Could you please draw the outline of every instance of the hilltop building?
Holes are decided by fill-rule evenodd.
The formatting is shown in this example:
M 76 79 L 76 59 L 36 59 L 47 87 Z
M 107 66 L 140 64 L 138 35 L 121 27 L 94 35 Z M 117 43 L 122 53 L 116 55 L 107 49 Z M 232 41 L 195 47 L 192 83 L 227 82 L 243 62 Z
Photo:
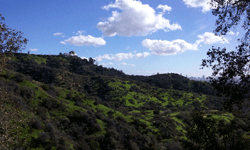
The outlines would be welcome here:
M 62 54 L 62 55 L 67 57 L 68 56 L 77 56 L 76 52 L 74 51 L 69 51 L 71 52 L 67 53 Z

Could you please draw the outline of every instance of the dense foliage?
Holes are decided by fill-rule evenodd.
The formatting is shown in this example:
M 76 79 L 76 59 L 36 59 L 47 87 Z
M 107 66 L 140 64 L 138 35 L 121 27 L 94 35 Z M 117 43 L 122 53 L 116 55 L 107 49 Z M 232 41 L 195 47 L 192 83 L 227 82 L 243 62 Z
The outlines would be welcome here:
M 230 113 L 223 110 L 222 103 L 225 100 L 214 95 L 214 91 L 211 85 L 205 82 L 191 81 L 184 77 L 176 74 L 159 74 L 147 77 L 145 76 L 130 76 L 123 73 L 112 68 L 105 68 L 87 60 L 74 56 L 69 57 L 48 55 L 33 55 L 29 54 L 15 53 L 9 62 L 8 68 L 0 77 L 1 88 L 5 88 L 12 96 L 8 102 L 4 102 L 4 106 L 8 106 L 22 113 L 23 122 L 17 119 L 12 123 L 19 127 L 18 129 L 4 129 L 3 136 L 8 130 L 17 133 L 8 136 L 18 140 L 8 144 L 14 148 L 37 149 L 120 149 L 150 149 L 154 150 L 159 149 L 190 149 L 195 148 L 199 149 L 209 147 L 209 143 L 213 142 L 217 143 L 217 148 L 229 148 L 235 146 L 242 145 L 243 150 L 249 142 L 250 120 L 249 106 L 245 108 L 245 113 L 235 116 Z M 209 139 L 203 136 L 209 133 Z M 193 136 L 193 135 L 200 132 L 199 136 Z M 204 141 L 197 141 L 198 137 Z M 212 130 L 205 130 L 210 127 Z M 234 139 L 235 143 L 230 143 Z

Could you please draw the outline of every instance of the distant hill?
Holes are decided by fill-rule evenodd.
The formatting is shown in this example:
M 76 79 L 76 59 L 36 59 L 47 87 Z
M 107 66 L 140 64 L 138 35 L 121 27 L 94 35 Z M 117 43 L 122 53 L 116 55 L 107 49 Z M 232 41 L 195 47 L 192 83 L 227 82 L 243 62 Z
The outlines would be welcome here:
M 143 149 L 155 150 L 162 149 L 183 149 L 182 141 L 187 141 L 187 131 L 191 124 L 190 112 L 195 108 L 201 108 L 205 112 L 220 120 L 224 120 L 230 122 L 233 118 L 232 114 L 221 111 L 223 99 L 215 96 L 213 88 L 209 83 L 196 81 L 191 81 L 187 78 L 176 74 L 160 74 L 149 76 L 131 76 L 113 68 L 106 68 L 95 64 L 93 59 L 87 60 L 74 56 L 52 55 L 35 55 L 16 53 L 11 59 L 8 64 L 8 69 L 0 75 L 0 88 L 6 95 L 0 106 L 4 110 L 8 111 L 8 113 L 3 113 L 8 119 L 8 114 L 15 112 L 20 115 L 7 120 L 6 124 L 13 124 L 12 128 L 2 129 L 1 133 L 7 135 L 7 131 L 12 131 L 19 134 L 8 135 L 12 146 L 25 149 L 89 149 L 93 150 L 102 149 L 126 149 L 130 150 Z M 246 123 L 244 130 L 245 131 L 250 127 Z M 0 148 L 1 149 L 9 143 L 5 142 Z

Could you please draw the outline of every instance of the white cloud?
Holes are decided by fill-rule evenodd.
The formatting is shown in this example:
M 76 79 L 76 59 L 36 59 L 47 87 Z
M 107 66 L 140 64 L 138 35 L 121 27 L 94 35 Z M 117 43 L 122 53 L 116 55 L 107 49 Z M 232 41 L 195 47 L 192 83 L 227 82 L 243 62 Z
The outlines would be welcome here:
M 121 63 L 120 64 L 120 65 L 133 66 L 134 67 L 136 65 L 132 64 L 128 64 L 124 62 L 123 62 Z
M 183 0 L 185 4 L 189 7 L 195 7 L 193 8 L 202 7 L 202 12 L 204 12 L 204 13 L 210 10 L 210 3 L 209 5 L 210 0 Z
M 150 53 L 149 52 L 137 53 L 133 54 L 130 52 L 128 53 L 122 53 L 112 54 L 108 54 L 100 55 L 95 58 L 94 59 L 99 62 L 103 60 L 110 60 L 119 61 L 127 59 L 131 59 L 135 57 L 138 58 L 144 58 L 150 55 Z
M 198 49 L 196 44 L 191 44 L 186 42 L 186 41 L 179 39 L 171 41 L 163 40 L 154 40 L 146 39 L 142 41 L 142 46 L 143 46 L 149 49 L 153 55 L 174 55 L 178 53 L 181 53 L 188 50 L 196 50 Z
M 81 59 L 85 59 L 89 61 L 89 58 L 85 57 L 80 57 Z
M 150 55 L 150 53 L 148 52 L 144 52 L 142 53 L 138 53 L 134 55 L 138 58 L 144 58 Z
M 76 35 L 81 35 L 86 32 L 82 30 L 78 30 L 80 31 L 77 31 Z
M 230 30 L 228 33 L 229 35 L 238 36 L 239 34 L 239 32 L 236 32 L 236 33 Z
M 164 13 L 166 11 L 171 11 L 173 9 L 169 6 L 167 5 L 163 5 L 161 4 L 157 6 L 157 9 L 162 9 Z
M 63 35 L 63 33 L 56 32 L 58 33 L 53 33 L 54 37 L 55 36 Z
M 213 33 L 209 32 L 206 32 L 202 35 L 198 35 L 199 40 L 196 41 L 197 44 L 203 43 L 205 44 L 209 44 L 218 43 L 218 42 L 222 44 L 229 43 L 227 39 L 223 37 L 217 36 Z
M 71 44 L 77 46 L 84 46 L 84 45 L 88 46 L 92 45 L 94 46 L 98 46 L 105 45 L 106 43 L 106 41 L 102 38 L 100 37 L 96 38 L 98 37 L 94 37 L 90 35 L 87 36 L 81 35 L 77 36 L 74 36 L 66 40 L 60 42 L 60 43 L 65 44 Z
M 172 41 L 162 40 L 158 40 L 144 39 L 142 42 L 142 46 L 143 46 L 149 49 L 153 55 L 174 55 L 178 53 L 181 53 L 188 50 L 198 50 L 198 46 L 202 46 L 198 44 L 204 43 L 205 44 L 210 44 L 219 43 L 224 44 L 229 43 L 227 39 L 226 38 L 217 36 L 210 32 L 206 32 L 202 35 L 198 35 L 198 40 L 193 44 L 187 42 L 181 39 L 174 40 Z
M 170 24 L 169 20 L 163 17 L 163 13 L 156 14 L 154 9 L 147 4 L 142 4 L 142 2 L 134 0 L 116 0 L 115 3 L 110 3 L 110 4 L 103 7 L 103 9 L 108 10 L 111 8 L 114 8 L 119 9 L 123 12 L 113 11 L 112 12 L 112 16 L 107 19 L 107 21 L 101 22 L 98 23 L 97 26 L 103 33 L 106 36 L 113 36 L 117 35 L 124 36 L 142 36 L 147 35 L 161 29 L 165 31 L 165 32 L 173 30 L 180 30 L 182 29 L 180 25 L 176 23 Z M 164 8 L 166 9 L 166 4 Z
M 134 57 L 135 56 L 131 53 L 118 53 L 114 55 L 112 54 L 105 54 L 101 56 L 102 55 L 100 55 L 95 58 L 94 59 L 99 62 L 100 61 L 102 61 L 104 59 L 111 60 L 120 61 L 126 59 L 130 59 Z
M 30 47 L 29 51 L 38 51 L 38 49 L 34 48 L 36 49 L 31 49 Z
M 107 63 L 103 63 L 100 65 L 107 66 L 111 66 L 115 65 L 111 62 Z

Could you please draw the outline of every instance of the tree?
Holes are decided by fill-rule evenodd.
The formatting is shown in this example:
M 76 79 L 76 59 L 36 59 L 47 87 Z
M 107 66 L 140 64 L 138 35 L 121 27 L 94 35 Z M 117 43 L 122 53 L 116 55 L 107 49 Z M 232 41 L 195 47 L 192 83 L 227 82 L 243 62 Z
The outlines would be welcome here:
M 221 96 L 227 97 L 224 106 L 227 110 L 232 111 L 235 104 L 240 108 L 241 108 L 242 103 L 248 92 L 250 88 L 250 76 L 249 72 L 250 66 L 250 51 L 249 47 L 250 31 L 250 2 L 246 0 L 211 0 L 212 11 L 213 15 L 218 17 L 216 21 L 214 33 L 219 36 L 225 35 L 234 28 L 240 24 L 243 19 L 242 27 L 246 34 L 239 40 L 238 38 L 239 44 L 234 51 L 227 52 L 226 48 L 214 47 L 207 52 L 208 58 L 202 60 L 202 67 L 211 67 L 213 71 L 211 79 L 212 84 Z
M 1 86 L 0 89 L 0 143 L 0 149 L 10 149 L 11 147 L 15 149 L 21 146 L 19 137 L 16 136 L 19 135 L 19 131 L 18 131 L 20 124 L 24 122 L 26 120 L 23 116 L 23 112 L 13 107 L 10 107 L 7 105 L 14 106 L 13 93 L 8 92 L 7 87 Z M 20 51 L 24 48 L 27 43 L 27 39 L 22 37 L 22 32 L 9 28 L 3 21 L 4 21 L 4 17 L 0 14 L 0 73 L 2 73 L 6 65 L 7 65 L 8 57 L 12 52 L 16 52 Z
M 22 37 L 22 33 L 23 34 L 21 31 L 17 31 L 14 29 L 9 28 L 3 21 L 5 20 L 0 13 L 1 22 L 0 20 L 0 51 L 1 53 L 6 52 L 17 52 L 23 50 L 28 41 L 27 39 Z
M 22 33 L 23 34 L 21 31 L 17 31 L 14 29 L 9 28 L 4 22 L 4 18 L 0 13 L 0 54 L 0 72 L 2 72 L 4 67 L 6 66 L 8 59 L 6 55 L 3 53 L 16 52 L 23 50 L 28 41 L 27 39 L 22 37 Z
M 192 117 L 192 124 L 188 131 L 187 136 L 190 141 L 185 141 L 184 146 L 185 149 L 197 149 L 212 150 L 220 148 L 217 140 L 218 136 L 216 133 L 217 132 L 216 121 L 211 115 L 207 115 L 201 111 L 199 110 L 194 110 L 191 115 Z
M 187 135 L 188 140 L 184 141 L 183 143 L 184 149 L 200 149 L 206 150 L 237 149 L 245 150 L 249 149 L 249 139 L 245 138 L 244 138 L 243 134 L 242 129 L 237 129 L 237 119 L 236 117 L 229 123 L 223 120 L 219 120 L 215 119 L 212 115 L 208 114 L 205 114 L 203 111 L 196 109 L 191 113 L 191 126 L 188 130 Z

